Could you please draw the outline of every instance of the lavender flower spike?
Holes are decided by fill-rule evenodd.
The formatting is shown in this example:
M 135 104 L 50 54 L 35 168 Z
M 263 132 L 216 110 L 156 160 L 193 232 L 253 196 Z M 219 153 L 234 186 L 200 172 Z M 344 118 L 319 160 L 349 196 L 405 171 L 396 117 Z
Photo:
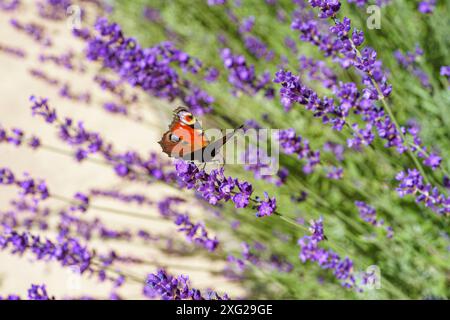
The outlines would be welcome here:
M 396 189 L 400 197 L 410 194 L 415 195 L 417 203 L 423 203 L 434 211 L 440 215 L 450 215 L 450 197 L 445 196 L 444 194 L 440 194 L 438 189 L 430 184 L 425 184 L 419 171 L 415 169 L 408 169 L 407 172 L 403 171 L 397 174 L 396 179 L 399 183 L 399 187 Z
M 188 276 L 182 275 L 175 277 L 167 273 L 164 269 L 161 269 L 156 273 L 148 275 L 144 292 L 145 295 L 152 298 L 158 297 L 164 300 L 229 300 L 228 295 L 219 296 L 216 292 L 210 291 L 203 295 L 198 289 L 190 288 Z

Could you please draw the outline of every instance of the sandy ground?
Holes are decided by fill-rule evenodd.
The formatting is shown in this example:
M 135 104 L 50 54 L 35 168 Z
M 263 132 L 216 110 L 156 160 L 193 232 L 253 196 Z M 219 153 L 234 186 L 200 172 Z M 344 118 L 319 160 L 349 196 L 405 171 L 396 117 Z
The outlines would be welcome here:
M 48 97 L 51 105 L 55 107 L 61 116 L 69 115 L 75 119 L 84 121 L 86 128 L 94 129 L 115 143 L 117 150 L 135 149 L 144 154 L 152 150 L 160 150 L 156 143 L 167 124 L 171 106 L 164 102 L 153 100 L 139 92 L 140 102 L 135 106 L 137 111 L 146 120 L 140 123 L 123 117 L 112 115 L 102 110 L 102 104 L 114 98 L 101 90 L 92 80 L 100 66 L 87 62 L 82 55 L 83 43 L 72 36 L 65 22 L 49 22 L 38 17 L 33 1 L 24 1 L 24 5 L 17 11 L 10 13 L 0 12 L 0 44 L 20 48 L 26 51 L 26 58 L 22 59 L 0 52 L 0 124 L 7 128 L 19 127 L 42 138 L 43 144 L 69 151 L 68 147 L 58 141 L 54 128 L 40 120 L 31 116 L 29 95 Z M 178 190 L 159 185 L 128 184 L 116 178 L 110 168 L 90 162 L 78 163 L 68 156 L 42 149 L 35 152 L 25 147 L 17 148 L 3 143 L 0 147 L 0 163 L 19 175 L 26 171 L 34 177 L 45 178 L 51 191 L 56 189 L 58 194 L 71 198 L 75 192 L 97 188 L 112 188 L 143 193 L 155 200 L 160 199 L 169 194 L 179 194 Z M 24 295 L 31 284 L 46 284 L 49 292 L 57 298 L 88 295 L 100 298 L 107 298 L 113 286 L 85 276 L 80 277 L 67 268 L 62 268 L 55 263 L 36 262 L 26 256 L 19 257 L 0 251 L 0 295 L 12 293 Z M 144 279 L 146 274 L 155 271 L 158 266 L 165 266 L 173 273 L 189 274 L 193 285 L 203 289 L 211 287 L 221 292 L 227 292 L 234 297 L 244 293 L 238 285 L 218 276 L 211 275 L 209 271 L 220 271 L 224 265 L 223 261 L 212 261 L 203 254 L 180 258 L 161 251 L 156 245 L 141 243 L 129 243 L 109 241 L 93 241 L 98 251 L 113 248 L 124 254 L 138 256 L 150 262 L 144 265 L 131 265 L 126 267 L 127 272 Z M 100 210 L 88 210 L 86 218 L 98 217 L 104 220 L 109 228 L 135 230 L 139 228 L 148 230 L 151 234 L 176 236 L 181 242 L 185 241 L 183 236 L 176 234 L 176 226 L 166 220 L 153 221 L 123 216 Z M 33 67 L 44 71 L 51 77 L 70 84 L 74 92 L 90 92 L 93 98 L 90 104 L 71 101 L 59 96 L 57 87 L 53 87 L 31 76 L 29 71 Z M 38 58 L 39 53 L 60 54 L 72 49 L 87 68 L 85 72 L 66 70 L 49 62 L 41 63 Z M 48 49 L 44 47 L 25 34 L 14 29 L 8 21 L 13 17 L 24 23 L 37 22 L 44 25 L 46 34 L 50 36 L 54 45 Z M 95 204 L 142 213 L 154 217 L 159 217 L 156 209 L 149 209 L 103 200 Z M 143 285 L 131 281 L 116 291 L 124 298 L 139 298 Z M 10 200 L 18 191 L 0 185 L 0 212 L 8 209 Z M 49 205 L 56 210 L 67 204 L 51 199 Z M 50 238 L 55 235 L 49 232 L 44 235 Z

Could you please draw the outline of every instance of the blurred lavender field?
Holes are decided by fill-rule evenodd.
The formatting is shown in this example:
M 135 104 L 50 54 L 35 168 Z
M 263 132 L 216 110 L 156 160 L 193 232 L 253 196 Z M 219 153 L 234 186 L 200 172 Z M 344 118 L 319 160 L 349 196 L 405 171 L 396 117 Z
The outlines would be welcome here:
M 244 0 L 28 1 L 0 0 L 0 64 L 1 68 L 0 137 L 0 297 L 6 299 L 432 299 L 449 298 L 450 214 L 449 136 L 450 70 L 449 8 L 447 1 Z M 246 150 L 245 160 L 257 155 L 257 162 L 240 165 L 204 165 L 166 157 L 157 142 L 170 124 L 173 108 L 186 105 L 206 128 L 234 129 L 244 122 L 246 130 L 279 129 L 274 139 L 280 147 L 278 171 L 272 176 L 264 173 L 272 151 L 254 143 Z

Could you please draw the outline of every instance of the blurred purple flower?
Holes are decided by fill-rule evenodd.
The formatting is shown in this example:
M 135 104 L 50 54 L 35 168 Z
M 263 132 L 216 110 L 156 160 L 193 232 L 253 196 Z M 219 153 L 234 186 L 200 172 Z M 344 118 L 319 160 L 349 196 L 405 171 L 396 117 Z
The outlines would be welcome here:
M 48 36 L 44 33 L 46 32 L 44 26 L 36 24 L 37 23 L 29 23 L 27 24 L 19 22 L 17 19 L 12 19 L 11 18 L 10 23 L 16 30 L 23 32 L 28 35 L 32 38 L 38 43 L 46 47 L 48 47 L 52 46 L 52 42 Z
M 145 6 L 143 10 L 143 15 L 146 20 L 153 22 L 161 22 L 161 16 L 159 10 L 155 8 L 149 6 Z
M 440 215 L 448 215 L 450 212 L 450 197 L 445 196 L 444 194 L 440 194 L 438 188 L 434 187 L 430 184 L 426 184 L 423 182 L 423 178 L 418 170 L 414 169 L 409 169 L 405 172 L 403 171 L 397 174 L 396 179 L 399 183 L 398 189 L 396 189 L 400 197 L 402 197 L 408 194 L 414 195 L 417 203 L 421 202 Z
M 294 128 L 282 130 L 279 131 L 278 139 L 281 147 L 284 153 L 289 154 L 294 154 L 300 159 L 305 159 L 306 163 L 303 167 L 303 173 L 309 174 L 313 172 L 315 168 L 320 162 L 320 150 L 311 150 L 308 140 L 304 139 L 299 135 L 296 134 Z
M 48 296 L 47 292 L 46 287 L 45 285 L 32 285 L 30 289 L 28 289 L 28 299 L 31 300 L 53 300 L 54 298 Z
M 328 179 L 337 180 L 341 180 L 343 177 L 343 168 L 335 167 L 333 166 L 329 168 L 328 171 L 326 175 Z
M 220 74 L 218 69 L 212 67 L 208 69 L 204 78 L 208 83 L 215 82 L 218 78 Z
M 228 82 L 234 87 L 233 93 L 242 92 L 249 95 L 253 95 L 262 90 L 267 98 L 273 98 L 273 88 L 270 83 L 270 77 L 268 73 L 265 73 L 258 78 L 255 72 L 255 67 L 252 65 L 248 66 L 246 60 L 243 56 L 237 55 L 233 55 L 229 48 L 221 49 L 221 57 L 225 68 L 229 70 Z
M 338 143 L 330 142 L 332 141 L 328 141 L 324 143 L 323 147 L 323 151 L 327 152 L 331 152 L 335 157 L 340 162 L 344 160 L 344 150 L 345 150 L 343 145 Z
M 418 5 L 418 11 L 423 14 L 429 14 L 433 13 L 434 10 L 436 5 L 436 0 L 430 0 L 426 1 L 421 1 Z
M 208 5 L 210 6 L 223 5 L 227 3 L 227 0 L 207 0 Z
M 400 50 L 394 51 L 394 55 L 397 61 L 402 67 L 410 72 L 418 78 L 424 88 L 431 88 L 431 87 L 428 75 L 421 69 L 418 63 L 418 59 L 423 55 L 423 51 L 418 45 L 413 52 L 406 52 L 404 55 Z
M 149 48 L 141 48 L 135 39 L 125 37 L 119 25 L 115 23 L 109 23 L 106 18 L 99 18 L 96 23 L 96 29 L 99 35 L 93 38 L 88 39 L 87 46 L 87 58 L 94 61 L 101 61 L 104 67 L 114 70 L 121 78 L 133 86 L 140 87 L 153 96 L 166 99 L 170 101 L 179 98 L 191 108 L 196 113 L 200 115 L 211 111 L 211 103 L 215 100 L 205 92 L 199 89 L 186 79 L 182 79 L 180 73 L 173 67 L 179 67 L 185 72 L 196 74 L 202 66 L 201 62 L 175 47 L 172 42 L 163 42 Z
M 355 277 L 353 273 L 353 262 L 348 257 L 342 258 L 336 253 L 331 250 L 327 250 L 319 247 L 318 244 L 326 238 L 323 235 L 323 223 L 321 219 L 317 220 L 311 226 L 312 236 L 307 235 L 299 239 L 298 242 L 300 249 L 299 257 L 302 262 L 310 261 L 315 262 L 324 270 L 331 269 L 337 279 L 341 281 L 342 286 L 351 288 L 356 286 Z
M 38 10 L 39 15 L 43 18 L 53 20 L 61 20 L 65 19 L 68 7 L 72 5 L 72 0 L 40 0 L 35 2 Z
M 256 214 L 257 218 L 258 217 L 270 216 L 276 209 L 276 201 L 275 197 L 269 198 L 268 194 L 265 191 L 264 194 L 265 199 L 260 202 L 257 207 L 258 212 Z
M 21 3 L 20 0 L 0 0 L 0 10 L 7 11 L 13 11 L 19 7 Z
M 63 266 L 78 266 L 81 273 L 91 269 L 91 264 L 92 254 L 75 239 L 60 239 L 59 243 L 55 244 L 49 240 L 42 241 L 39 236 L 32 235 L 26 232 L 22 234 L 12 230 L 5 230 L 3 234 L 0 235 L 0 249 L 5 250 L 11 247 L 11 253 L 14 254 L 22 255 L 26 252 L 30 252 L 39 260 L 56 260 Z
M 0 52 L 1 52 L 20 58 L 25 58 L 26 56 L 26 52 L 22 49 L 10 46 L 4 44 L 0 44 Z
M 164 269 L 160 269 L 157 273 L 147 275 L 146 284 L 144 290 L 144 294 L 152 298 L 157 297 L 164 300 L 229 300 L 228 295 L 219 296 L 216 292 L 206 292 L 204 295 L 197 289 L 190 287 L 188 276 L 182 275 L 175 277 L 167 273 Z
M 249 16 L 243 20 L 239 28 L 239 32 L 242 33 L 250 33 L 255 23 L 255 17 L 253 16 Z

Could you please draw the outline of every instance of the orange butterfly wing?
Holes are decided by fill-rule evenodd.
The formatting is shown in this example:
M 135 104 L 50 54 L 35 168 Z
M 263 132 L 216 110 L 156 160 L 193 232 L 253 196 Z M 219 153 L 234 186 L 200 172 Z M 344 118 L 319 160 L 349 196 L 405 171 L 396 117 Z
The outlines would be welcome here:
M 163 152 L 167 154 L 171 157 L 182 158 L 199 150 L 201 150 L 209 144 L 209 142 L 199 124 L 195 126 L 199 129 L 197 129 L 192 126 L 182 123 L 176 114 L 169 126 L 169 131 L 165 132 L 159 144 L 161 145 Z

